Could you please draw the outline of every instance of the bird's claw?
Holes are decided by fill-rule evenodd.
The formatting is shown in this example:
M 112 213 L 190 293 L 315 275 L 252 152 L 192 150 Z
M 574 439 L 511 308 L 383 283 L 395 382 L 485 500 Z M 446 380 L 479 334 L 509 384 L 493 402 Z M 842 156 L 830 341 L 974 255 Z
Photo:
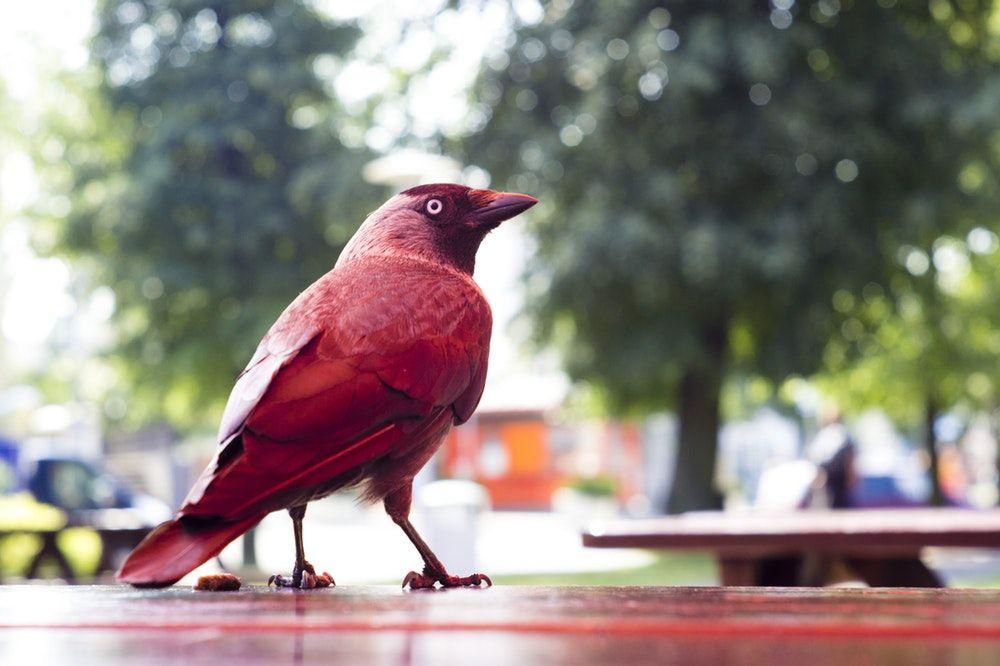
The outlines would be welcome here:
M 327 571 L 320 574 L 313 574 L 305 571 L 300 588 L 303 589 L 309 589 L 327 587 L 335 587 L 336 583 L 332 577 Z
M 311 589 L 337 586 L 331 575 L 327 572 L 316 574 L 312 564 L 306 563 L 297 582 L 293 572 L 292 577 L 287 577 L 277 574 L 270 576 L 268 580 L 268 588 L 273 584 L 277 587 L 284 587 L 300 589 Z
M 426 589 L 434 588 L 436 580 L 430 576 L 420 573 L 411 570 L 404 578 L 401 588 L 406 589 L 408 586 L 410 590 Z
M 443 588 L 468 587 L 481 587 L 484 582 L 488 588 L 492 586 L 492 580 L 485 574 L 477 573 L 462 577 L 445 574 L 439 575 L 410 571 L 405 577 L 402 583 L 402 588 L 411 590 L 430 589 L 434 588 L 436 583 L 440 583 Z
M 492 586 L 492 580 L 485 574 L 479 573 L 475 573 L 470 575 L 462 577 L 454 576 L 446 576 L 440 581 L 443 587 L 482 587 L 483 582 L 487 588 Z

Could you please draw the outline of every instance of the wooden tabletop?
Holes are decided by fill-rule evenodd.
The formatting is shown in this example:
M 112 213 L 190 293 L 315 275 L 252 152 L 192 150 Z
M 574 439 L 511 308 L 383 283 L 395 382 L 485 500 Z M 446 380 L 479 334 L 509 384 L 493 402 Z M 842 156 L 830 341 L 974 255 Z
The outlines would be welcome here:
M 641 587 L 502 587 L 409 593 L 386 587 L 344 587 L 306 592 L 255 587 L 231 593 L 194 592 L 187 587 L 143 592 L 122 587 L 45 586 L 0 587 L 0 663 L 9 664 L 228 664 L 375 663 L 398 664 L 511 664 L 564 663 L 576 665 L 638 663 L 800 663 L 808 658 L 810 665 L 899 663 L 916 664 L 995 664 L 1000 653 L 1000 591 L 942 590 L 683 588 Z
M 911 551 L 927 546 L 1000 548 L 1000 510 L 942 509 L 803 511 L 786 513 L 746 512 L 702 512 L 655 519 L 609 521 L 591 526 L 583 535 L 583 544 L 594 547 L 634 547 L 748 552 L 753 550 L 781 552 L 802 551 Z

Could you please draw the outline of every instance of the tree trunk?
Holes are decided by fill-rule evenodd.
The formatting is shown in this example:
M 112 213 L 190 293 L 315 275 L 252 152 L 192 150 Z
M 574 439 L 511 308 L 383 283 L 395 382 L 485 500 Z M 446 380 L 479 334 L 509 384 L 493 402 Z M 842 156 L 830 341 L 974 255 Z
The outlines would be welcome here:
M 256 528 L 253 528 L 243 535 L 242 544 L 242 567 L 245 569 L 256 569 L 258 565 L 257 561 L 256 544 Z
M 925 410 L 924 434 L 926 451 L 929 457 L 929 466 L 928 473 L 931 485 L 931 493 L 929 501 L 932 506 L 940 506 L 944 504 L 944 497 L 942 492 L 940 479 L 939 458 L 937 448 L 937 439 L 934 425 L 938 415 L 938 409 L 936 400 L 929 396 L 926 401 Z
M 719 404 L 724 362 L 726 328 L 720 325 L 704 333 L 703 340 L 709 352 L 707 362 L 687 370 L 680 380 L 678 413 L 679 423 L 678 448 L 673 482 L 668 500 L 667 511 L 673 513 L 696 510 L 719 509 L 722 505 L 722 497 L 715 487 L 715 474 L 718 434 L 720 422 Z

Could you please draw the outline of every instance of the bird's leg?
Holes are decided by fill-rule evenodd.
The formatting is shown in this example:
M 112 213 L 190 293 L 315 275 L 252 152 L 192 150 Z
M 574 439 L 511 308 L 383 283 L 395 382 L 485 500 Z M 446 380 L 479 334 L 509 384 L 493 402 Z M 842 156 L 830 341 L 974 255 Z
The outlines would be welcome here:
M 306 504 L 292 507 L 288 510 L 293 522 L 296 555 L 291 578 L 287 578 L 279 574 L 272 575 L 268 581 L 268 585 L 274 584 L 278 587 L 288 587 L 304 589 L 336 585 L 329 573 L 316 574 L 313 566 L 305 559 L 303 537 L 302 521 L 306 510 Z
M 488 587 L 492 585 L 491 579 L 485 574 L 477 573 L 462 577 L 450 575 L 437 557 L 415 529 L 408 518 L 412 494 L 412 483 L 406 485 L 388 495 L 384 501 L 386 511 L 393 520 L 403 531 L 420 554 L 424 562 L 424 568 L 422 573 L 411 571 L 404 577 L 403 588 L 418 589 L 434 588 L 435 583 L 439 583 L 444 587 L 479 587 L 483 582 Z

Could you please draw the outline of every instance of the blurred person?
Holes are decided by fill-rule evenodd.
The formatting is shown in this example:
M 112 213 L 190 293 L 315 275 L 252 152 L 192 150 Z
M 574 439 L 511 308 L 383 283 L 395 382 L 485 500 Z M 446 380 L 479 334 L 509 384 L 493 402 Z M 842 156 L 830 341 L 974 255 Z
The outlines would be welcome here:
M 821 429 L 807 447 L 805 456 L 817 467 L 817 474 L 809 490 L 809 495 L 804 499 L 803 508 L 824 508 L 841 509 L 856 506 L 854 493 L 858 480 L 856 465 L 857 457 L 857 447 L 842 420 L 842 416 L 837 406 L 829 405 L 822 410 L 820 417 Z
M 827 404 L 820 413 L 820 430 L 806 447 L 804 460 L 796 460 L 770 469 L 761 477 L 758 501 L 754 504 L 759 508 L 794 510 L 821 510 L 850 508 L 856 506 L 854 493 L 858 477 L 856 468 L 857 448 L 844 423 L 839 408 Z M 820 555 L 775 557 L 764 560 L 760 563 L 762 584 L 772 586 L 836 584 L 857 579 L 845 562 L 838 558 Z
M 854 494 L 858 478 L 856 466 L 857 447 L 843 422 L 839 409 L 834 406 L 827 406 L 820 414 L 821 429 L 806 447 L 804 459 L 795 460 L 773 466 L 763 472 L 760 478 L 754 505 L 757 509 L 780 510 L 790 510 L 812 508 L 849 508 L 857 505 Z

